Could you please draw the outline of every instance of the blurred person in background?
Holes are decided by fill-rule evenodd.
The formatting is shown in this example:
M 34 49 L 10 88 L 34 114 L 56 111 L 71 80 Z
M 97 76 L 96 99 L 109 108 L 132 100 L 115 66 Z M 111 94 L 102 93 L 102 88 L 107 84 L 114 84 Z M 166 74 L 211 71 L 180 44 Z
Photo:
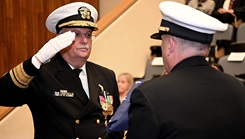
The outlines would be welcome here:
M 125 72 L 126 73 L 122 73 L 118 75 L 117 82 L 119 93 L 119 99 L 121 103 L 133 85 L 134 84 L 134 80 L 133 76 L 129 73 Z
M 188 2 L 188 6 L 189 6 L 196 9 L 201 11 L 209 15 L 211 15 L 215 7 L 215 2 L 212 0 L 191 0 Z
M 235 13 L 237 13 L 239 11 L 244 11 L 245 7 L 245 1 L 243 0 L 214 0 L 215 4 L 215 7 L 212 14 L 211 15 L 217 19 L 224 23 L 232 24 L 234 21 L 235 17 Z

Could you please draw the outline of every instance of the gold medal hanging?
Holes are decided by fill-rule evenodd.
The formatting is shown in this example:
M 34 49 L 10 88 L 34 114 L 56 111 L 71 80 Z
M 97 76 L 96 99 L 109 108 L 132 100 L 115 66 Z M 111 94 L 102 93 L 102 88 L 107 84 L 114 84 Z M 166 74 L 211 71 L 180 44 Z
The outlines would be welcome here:
M 105 125 L 106 127 L 108 123 L 107 118 L 108 115 L 113 115 L 114 111 L 113 105 L 112 107 L 113 102 L 112 98 L 108 96 L 109 93 L 105 91 L 104 90 L 103 86 L 99 84 L 99 86 L 101 89 L 102 93 L 102 97 L 100 97 L 100 101 L 102 108 L 103 111 L 102 112 L 103 116 L 104 114 L 105 120 Z

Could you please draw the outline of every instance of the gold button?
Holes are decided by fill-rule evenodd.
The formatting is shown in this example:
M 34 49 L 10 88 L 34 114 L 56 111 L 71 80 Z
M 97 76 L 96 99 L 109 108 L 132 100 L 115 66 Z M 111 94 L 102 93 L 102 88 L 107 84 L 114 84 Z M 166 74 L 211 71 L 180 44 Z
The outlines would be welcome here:
M 80 120 L 78 118 L 75 122 L 76 124 L 80 124 Z
M 100 136 L 98 139 L 102 139 Z
M 100 124 L 100 120 L 98 118 L 96 121 L 97 124 Z

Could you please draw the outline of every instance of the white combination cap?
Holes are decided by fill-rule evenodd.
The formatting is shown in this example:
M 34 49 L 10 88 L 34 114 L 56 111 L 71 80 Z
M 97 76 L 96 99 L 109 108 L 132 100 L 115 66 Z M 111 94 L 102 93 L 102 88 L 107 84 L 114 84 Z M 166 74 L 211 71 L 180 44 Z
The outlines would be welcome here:
M 224 31 L 227 29 L 227 25 L 212 17 L 206 14 L 187 5 L 171 1 L 164 1 L 159 4 L 159 7 L 162 14 L 162 18 L 160 27 L 159 28 L 159 32 L 152 35 L 151 34 L 151 38 L 156 39 L 161 39 L 161 35 L 165 34 L 169 34 L 177 37 L 193 41 L 209 44 L 211 43 L 213 38 L 213 34 L 217 31 Z
M 61 29 L 65 27 L 73 27 L 90 28 L 95 31 L 99 29 L 96 26 L 97 19 L 98 17 L 98 13 L 96 9 L 91 5 L 87 3 L 83 2 L 72 2 L 74 3 L 67 4 L 58 8 L 51 13 L 48 17 L 46 21 L 46 26 L 49 31 L 53 33 L 58 34 Z

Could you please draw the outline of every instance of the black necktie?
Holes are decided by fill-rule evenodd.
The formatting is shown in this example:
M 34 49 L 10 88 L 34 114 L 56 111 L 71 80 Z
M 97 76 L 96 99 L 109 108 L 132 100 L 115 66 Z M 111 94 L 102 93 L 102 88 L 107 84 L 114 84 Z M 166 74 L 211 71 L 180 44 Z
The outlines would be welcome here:
M 88 101 L 89 100 L 87 95 L 84 89 L 83 88 L 82 82 L 80 82 L 81 84 L 82 90 L 81 94 L 83 99 L 86 104 Z M 83 69 L 73 69 L 73 71 L 75 74 L 79 79 L 80 81 L 79 75 L 82 70 Z
M 78 76 L 79 78 L 79 75 L 82 70 L 83 69 L 73 69 L 73 70 L 77 77 Z

